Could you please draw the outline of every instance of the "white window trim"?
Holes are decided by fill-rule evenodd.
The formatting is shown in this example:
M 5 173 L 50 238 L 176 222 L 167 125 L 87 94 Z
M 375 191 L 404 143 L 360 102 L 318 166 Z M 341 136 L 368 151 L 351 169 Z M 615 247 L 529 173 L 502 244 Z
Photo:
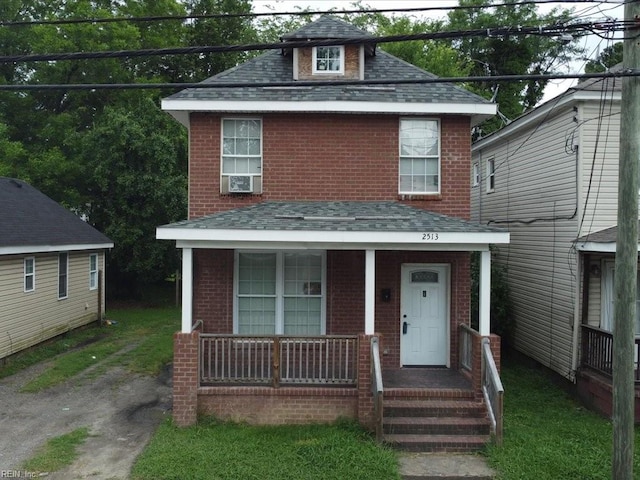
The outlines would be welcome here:
M 264 146 L 263 123 L 262 117 L 222 117 L 220 124 L 220 188 L 222 194 L 223 178 L 235 175 L 243 175 L 262 178 L 263 174 L 263 150 Z M 260 173 L 255 174 L 253 173 L 241 173 L 227 174 L 223 173 L 223 164 L 225 155 L 224 152 L 224 122 L 229 120 L 249 120 L 258 121 L 260 124 L 260 168 L 259 166 Z M 252 158 L 256 156 L 252 155 L 233 155 L 236 157 L 241 157 Z
M 441 150 L 442 142 L 442 138 L 441 123 L 439 118 L 423 117 L 400 117 L 398 125 L 398 191 L 400 195 L 440 195 L 442 188 L 442 178 L 441 174 L 442 158 Z M 400 130 L 402 122 L 406 120 L 415 120 L 434 121 L 437 123 L 438 133 L 438 149 L 437 156 L 438 168 L 437 172 L 438 178 L 438 186 L 437 191 L 424 192 L 404 191 L 400 190 L 400 163 L 402 158 L 413 158 L 411 157 L 403 157 L 401 150 L 402 146 L 400 140 Z
M 615 260 L 606 259 L 601 262 L 601 281 L 600 302 L 601 311 L 600 324 L 599 328 L 606 331 L 613 332 L 614 306 L 614 298 L 615 294 L 614 289 L 615 265 Z M 640 294 L 636 300 L 637 316 L 640 314 Z M 639 336 L 638 327 L 639 326 L 635 325 L 636 336 Z M 640 290 L 640 281 L 637 286 Z M 637 276 L 640 276 L 640 272 L 637 272 Z
M 68 298 L 69 294 L 69 256 L 68 252 L 60 252 L 58 255 L 58 283 L 57 281 L 58 289 L 58 299 L 60 300 Z M 63 296 L 60 295 L 60 288 L 61 282 L 60 284 L 61 275 L 60 264 L 60 260 L 62 255 L 66 255 L 65 275 L 64 280 L 65 278 L 65 295 Z
M 492 157 L 487 160 L 486 169 L 486 180 L 487 178 L 486 187 L 486 192 L 491 193 L 495 191 L 495 159 L 496 158 Z
M 320 335 L 326 335 L 326 302 L 327 298 L 326 287 L 326 251 L 312 250 L 303 251 L 299 250 L 235 250 L 234 255 L 233 302 L 233 333 L 237 335 L 239 330 L 238 317 L 238 307 L 239 254 L 244 253 L 276 253 L 276 316 L 275 335 L 284 335 L 284 254 L 291 253 L 308 253 L 321 254 L 321 264 L 322 274 L 321 287 L 322 291 L 321 306 L 321 316 Z
M 480 182 L 480 173 L 479 162 L 474 162 L 473 164 L 472 177 L 472 186 L 475 187 L 479 186 Z
M 340 45 L 333 45 L 331 46 L 325 45 L 321 48 L 338 48 L 340 51 L 340 67 L 338 71 L 332 70 L 317 70 L 317 47 L 313 47 L 312 52 L 312 74 L 323 75 L 344 75 L 345 67 L 345 47 Z
M 36 287 L 36 264 L 34 255 L 23 259 L 23 289 L 25 293 L 35 292 Z M 27 264 L 28 260 L 32 262 L 32 273 L 27 273 Z M 27 277 L 32 277 L 32 288 L 27 289 Z
M 96 290 L 98 287 L 99 258 L 97 253 L 89 254 L 89 290 Z M 93 257 L 95 260 L 95 270 L 92 270 L 91 266 Z

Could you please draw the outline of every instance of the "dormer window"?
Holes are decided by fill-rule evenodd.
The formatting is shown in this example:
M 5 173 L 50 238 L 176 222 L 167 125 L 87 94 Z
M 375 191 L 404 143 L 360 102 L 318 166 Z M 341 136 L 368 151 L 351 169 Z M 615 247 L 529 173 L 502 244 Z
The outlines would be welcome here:
M 313 74 L 344 74 L 344 46 L 325 46 L 321 47 L 313 47 Z

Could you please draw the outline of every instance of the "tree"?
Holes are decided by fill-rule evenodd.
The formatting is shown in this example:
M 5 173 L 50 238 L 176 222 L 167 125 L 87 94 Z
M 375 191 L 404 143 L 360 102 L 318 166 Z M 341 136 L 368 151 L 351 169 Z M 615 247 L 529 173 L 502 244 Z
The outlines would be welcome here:
M 107 107 L 94 126 L 82 139 L 83 159 L 87 181 L 87 211 L 90 222 L 114 241 L 114 247 L 108 258 L 110 292 L 122 297 L 136 294 L 141 284 L 162 280 L 178 266 L 175 245 L 155 240 L 155 227 L 186 218 L 187 177 L 186 172 L 186 132 L 148 98 L 142 98 L 137 102 L 128 106 Z
M 617 42 L 612 45 L 607 47 L 593 60 L 588 61 L 585 66 L 585 73 L 597 73 L 604 72 L 614 66 L 622 62 L 623 58 L 623 42 Z
M 480 76 L 493 75 L 509 75 L 548 74 L 556 71 L 558 67 L 568 61 L 576 51 L 575 41 L 566 42 L 554 37 L 538 35 L 512 35 L 492 36 L 488 35 L 482 38 L 475 37 L 452 40 L 451 45 L 461 51 L 472 64 L 471 74 Z M 540 14 L 535 4 L 520 2 L 503 4 L 495 0 L 459 0 L 459 5 L 470 8 L 451 11 L 448 15 L 449 22 L 445 27 L 452 31 L 514 26 L 542 26 L 566 23 L 570 18 L 572 10 L 554 9 L 549 14 Z M 519 82 L 487 82 L 473 85 L 473 90 L 487 98 L 494 98 L 502 114 L 512 120 L 533 107 L 541 100 L 548 80 L 524 80 Z M 495 118 L 483 125 L 483 132 L 488 133 L 500 127 L 502 120 Z M 491 8 L 477 8 L 487 4 L 495 5 Z

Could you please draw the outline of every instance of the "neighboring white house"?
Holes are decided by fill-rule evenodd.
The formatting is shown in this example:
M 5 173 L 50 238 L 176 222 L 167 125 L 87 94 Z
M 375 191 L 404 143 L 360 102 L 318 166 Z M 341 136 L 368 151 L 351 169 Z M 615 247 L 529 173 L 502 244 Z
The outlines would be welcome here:
M 74 328 L 102 318 L 105 306 L 104 291 L 105 250 L 114 246 L 111 240 L 75 215 L 33 187 L 20 180 L 0 177 L 0 359 Z
M 621 79 L 587 80 L 515 120 L 502 129 L 475 143 L 472 150 L 472 220 L 485 224 L 506 227 L 511 235 L 511 243 L 498 248 L 496 260 L 506 266 L 513 304 L 515 330 L 511 343 L 514 348 L 574 382 L 585 361 L 580 349 L 588 326 L 610 331 L 612 314 L 606 292 L 612 292 L 612 261 L 615 250 L 605 243 L 590 240 L 590 235 L 616 225 Z

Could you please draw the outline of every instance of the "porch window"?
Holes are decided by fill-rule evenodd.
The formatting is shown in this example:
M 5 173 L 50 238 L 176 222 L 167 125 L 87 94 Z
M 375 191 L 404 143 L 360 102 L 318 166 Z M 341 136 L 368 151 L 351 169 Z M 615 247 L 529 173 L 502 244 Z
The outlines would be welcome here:
M 313 74 L 340 74 L 344 73 L 344 46 L 322 46 L 313 48 Z
M 399 143 L 400 153 L 399 176 L 399 194 L 431 194 L 440 192 L 440 133 L 439 120 L 414 118 L 408 119 L 400 119 L 400 128 Z
M 602 300 L 601 311 L 601 323 L 600 328 L 607 331 L 612 332 L 614 323 L 614 305 L 615 261 L 606 261 L 604 265 L 604 271 L 602 277 L 602 291 L 601 296 Z M 636 313 L 635 332 L 636 336 L 640 336 L 640 287 L 640 272 L 638 272 L 636 282 L 637 294 L 636 301 Z
M 222 170 L 221 193 L 261 193 L 262 149 L 262 123 L 260 119 L 229 119 L 222 119 Z
M 325 258 L 323 252 L 266 252 L 262 253 L 246 252 L 236 252 L 236 313 L 235 332 L 240 334 L 259 335 L 283 334 L 288 335 L 320 335 L 324 333 L 325 326 L 324 315 L 324 296 Z

